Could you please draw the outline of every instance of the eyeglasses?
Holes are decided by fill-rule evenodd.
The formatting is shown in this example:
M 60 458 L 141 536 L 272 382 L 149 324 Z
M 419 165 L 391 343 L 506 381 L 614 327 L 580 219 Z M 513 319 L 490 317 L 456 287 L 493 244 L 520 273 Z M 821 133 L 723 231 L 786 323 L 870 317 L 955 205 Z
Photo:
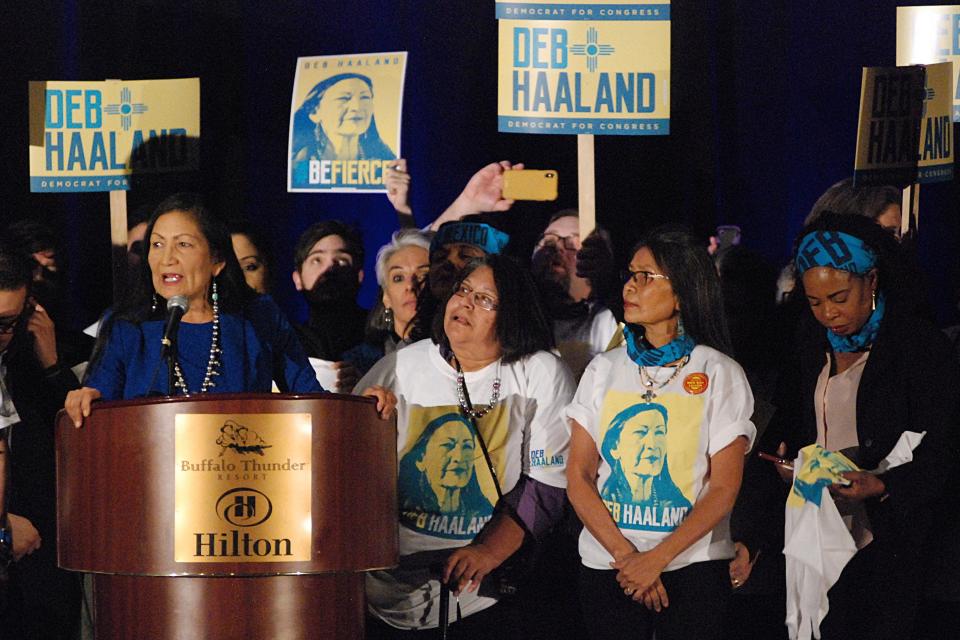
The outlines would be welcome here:
M 461 283 L 457 288 L 453 294 L 463 298 L 469 299 L 471 303 L 487 311 L 495 311 L 498 307 L 498 301 L 488 294 L 480 292 L 474 290 L 466 284 Z
M 623 285 L 625 285 L 632 280 L 636 284 L 639 286 L 644 286 L 657 279 L 670 280 L 669 276 L 644 270 L 636 271 L 625 270 L 621 272 L 621 281 Z
M 0 335 L 5 335 L 13 332 L 21 321 L 32 313 L 34 309 L 32 305 L 27 304 L 19 315 L 13 316 L 0 317 Z
M 548 245 L 556 247 L 561 246 L 567 250 L 575 251 L 579 250 L 579 246 L 580 241 L 579 234 L 574 234 L 567 236 L 562 236 L 552 233 L 544 233 L 537 242 L 537 249 Z

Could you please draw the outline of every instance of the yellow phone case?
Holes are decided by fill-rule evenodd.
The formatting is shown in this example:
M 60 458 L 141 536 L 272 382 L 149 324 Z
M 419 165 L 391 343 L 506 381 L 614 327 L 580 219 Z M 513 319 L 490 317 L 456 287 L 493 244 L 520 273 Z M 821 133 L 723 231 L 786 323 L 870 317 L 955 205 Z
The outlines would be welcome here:
M 556 170 L 510 170 L 504 172 L 503 197 L 507 199 L 516 200 L 549 201 L 556 200 L 558 195 L 558 176 Z

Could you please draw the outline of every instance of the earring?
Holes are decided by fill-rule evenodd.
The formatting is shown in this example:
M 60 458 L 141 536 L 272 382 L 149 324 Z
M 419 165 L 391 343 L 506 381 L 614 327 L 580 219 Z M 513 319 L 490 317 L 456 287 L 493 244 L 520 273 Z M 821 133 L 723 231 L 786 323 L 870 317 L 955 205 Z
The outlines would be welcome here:
M 876 291 L 875 288 L 872 292 L 872 300 L 871 307 L 872 311 L 876 311 Z
M 211 299 L 215 304 L 219 299 L 218 292 L 217 283 L 215 279 L 212 280 L 211 295 Z
M 384 308 L 383 315 L 384 324 L 389 331 L 393 331 L 393 324 L 394 322 L 392 309 L 388 308 Z
M 682 315 L 678 315 L 677 334 L 677 338 L 681 338 L 685 336 L 685 331 L 682 319 Z
M 155 313 L 157 310 L 159 306 L 159 299 L 158 295 L 155 291 L 152 297 L 152 300 L 151 313 Z

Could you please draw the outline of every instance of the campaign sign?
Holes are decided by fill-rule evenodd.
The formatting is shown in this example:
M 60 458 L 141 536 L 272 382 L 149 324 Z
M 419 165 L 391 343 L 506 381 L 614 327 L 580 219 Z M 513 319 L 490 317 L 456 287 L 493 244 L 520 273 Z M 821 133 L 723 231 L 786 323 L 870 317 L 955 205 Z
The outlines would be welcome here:
M 190 144 L 189 138 L 198 139 L 200 134 L 200 87 L 198 78 L 161 80 L 76 82 L 42 81 L 29 83 L 29 148 L 31 192 L 72 192 L 128 190 L 130 174 L 186 171 L 199 169 L 198 144 Z
M 892 185 L 903 186 L 916 182 L 921 119 L 925 95 L 925 71 L 923 66 L 904 67 L 864 67 L 862 77 L 860 107 L 854 173 L 854 185 Z
M 954 155 L 952 142 L 953 128 L 951 113 L 953 106 L 953 65 L 949 62 L 925 65 L 926 77 L 919 143 L 918 172 L 918 183 L 929 183 L 953 180 L 954 174 Z
M 604 2 L 527 0 L 522 2 L 510 2 L 497 0 L 496 13 L 499 23 L 498 108 L 498 131 L 517 133 L 621 135 L 667 135 L 669 131 L 670 101 L 670 1 L 641 3 L 616 0 Z
M 306 57 L 298 58 L 292 98 L 289 138 L 288 192 L 385 192 L 384 173 L 400 155 L 402 101 L 407 52 L 392 52 Z
M 952 62 L 953 89 L 952 100 L 952 117 L 954 122 L 960 122 L 960 5 L 943 6 L 914 6 L 897 8 L 897 25 L 896 64 L 900 66 L 946 62 Z

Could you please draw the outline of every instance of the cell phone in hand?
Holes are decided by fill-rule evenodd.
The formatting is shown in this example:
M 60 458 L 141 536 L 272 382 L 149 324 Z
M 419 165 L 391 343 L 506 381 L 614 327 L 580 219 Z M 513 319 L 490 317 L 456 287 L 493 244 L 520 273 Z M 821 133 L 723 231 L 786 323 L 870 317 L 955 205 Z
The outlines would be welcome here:
M 740 243 L 741 237 L 741 230 L 739 226 L 735 225 L 721 225 L 716 228 L 717 244 L 717 251 L 741 244 Z
M 517 200 L 544 201 L 552 201 L 557 199 L 558 191 L 558 173 L 554 170 L 511 170 L 503 172 L 503 187 L 502 191 L 504 199 Z

